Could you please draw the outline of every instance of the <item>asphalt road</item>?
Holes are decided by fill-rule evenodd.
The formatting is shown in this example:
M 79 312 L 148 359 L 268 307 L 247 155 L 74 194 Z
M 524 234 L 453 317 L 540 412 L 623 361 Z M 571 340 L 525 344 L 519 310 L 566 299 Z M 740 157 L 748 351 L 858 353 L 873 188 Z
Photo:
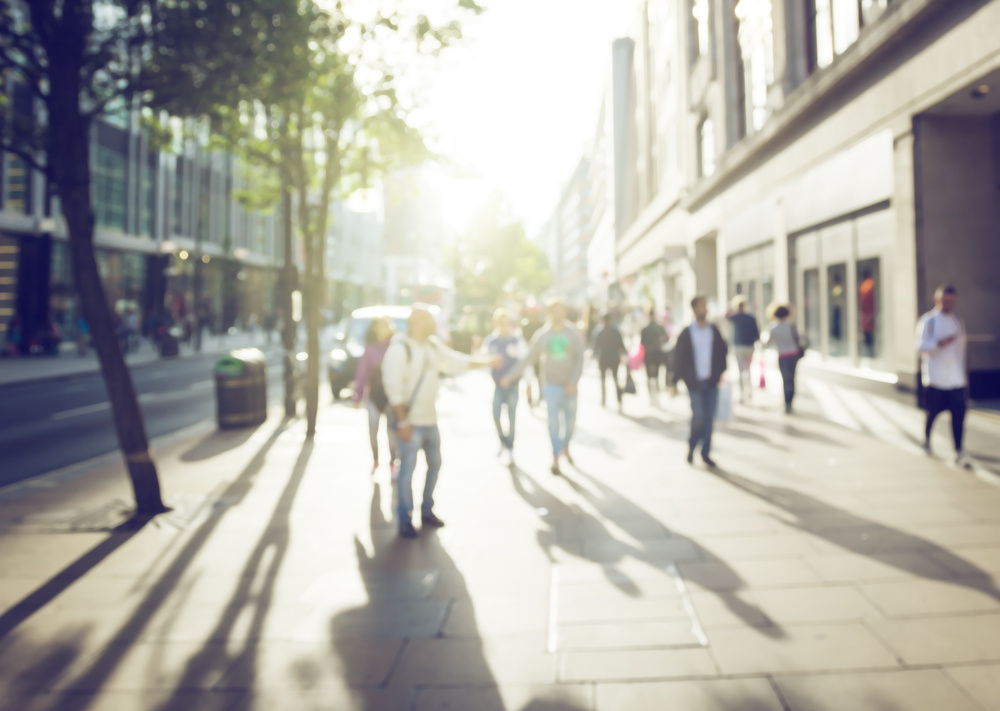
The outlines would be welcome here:
M 99 374 L 82 374 L 53 380 L 4 386 L 0 391 L 0 487 L 103 455 L 118 448 L 103 381 Z M 215 400 L 212 370 L 218 354 L 192 357 L 137 366 L 132 369 L 132 376 L 138 393 L 149 437 L 161 436 L 215 417 Z M 280 398 L 282 390 L 280 354 L 274 352 L 269 355 L 268 368 L 269 399 Z

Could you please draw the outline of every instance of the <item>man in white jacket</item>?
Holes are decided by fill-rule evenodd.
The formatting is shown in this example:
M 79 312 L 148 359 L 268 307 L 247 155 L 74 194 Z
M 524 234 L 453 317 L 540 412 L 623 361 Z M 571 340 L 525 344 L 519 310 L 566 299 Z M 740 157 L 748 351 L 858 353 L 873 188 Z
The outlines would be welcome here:
M 412 479 L 419 450 L 424 451 L 428 469 L 425 482 L 421 511 L 423 527 L 441 527 L 445 523 L 433 513 L 433 494 L 441 464 L 441 446 L 436 413 L 436 399 L 438 394 L 439 374 L 457 375 L 473 367 L 491 367 L 497 359 L 466 356 L 451 349 L 436 336 L 436 320 L 427 308 L 415 305 L 409 318 L 407 334 L 398 334 L 392 340 L 382 363 L 383 384 L 393 416 L 393 422 L 399 441 L 400 468 L 398 478 L 398 515 L 399 536 L 412 539 L 418 534 L 412 523 L 413 500 Z
M 943 285 L 935 291 L 935 309 L 925 314 L 919 319 L 917 327 L 917 348 L 921 358 L 921 379 L 925 390 L 925 404 L 927 412 L 924 448 L 931 455 L 931 432 L 936 417 L 945 410 L 950 412 L 957 464 L 967 468 L 972 464 L 965 455 L 962 446 L 968 381 L 966 355 L 966 335 L 963 322 L 954 313 L 957 294 L 953 285 Z

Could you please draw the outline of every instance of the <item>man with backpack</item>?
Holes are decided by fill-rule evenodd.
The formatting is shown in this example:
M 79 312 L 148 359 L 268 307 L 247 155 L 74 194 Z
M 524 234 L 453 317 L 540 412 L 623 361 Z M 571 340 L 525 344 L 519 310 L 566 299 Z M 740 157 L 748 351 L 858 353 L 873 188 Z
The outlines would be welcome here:
M 499 358 L 468 356 L 457 352 L 445 345 L 435 334 L 437 325 L 433 316 L 427 308 L 415 305 L 408 320 L 408 334 L 397 334 L 391 341 L 382 363 L 382 381 L 392 414 L 392 422 L 398 441 L 400 464 L 398 478 L 398 501 L 397 512 L 400 537 L 411 539 L 418 536 L 412 522 L 413 505 L 412 480 L 419 451 L 423 450 L 428 467 L 421 506 L 422 527 L 440 527 L 445 524 L 433 511 L 433 494 L 442 462 L 440 436 L 437 423 L 436 404 L 440 374 L 457 375 L 473 367 L 493 367 Z

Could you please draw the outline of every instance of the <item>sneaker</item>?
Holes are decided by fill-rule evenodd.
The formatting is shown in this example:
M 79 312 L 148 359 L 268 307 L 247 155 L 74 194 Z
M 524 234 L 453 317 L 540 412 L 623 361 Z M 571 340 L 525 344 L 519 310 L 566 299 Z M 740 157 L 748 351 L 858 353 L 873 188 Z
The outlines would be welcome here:
M 561 471 L 559 465 L 558 460 L 555 460 L 550 468 L 551 473 L 556 476 L 561 475 Z
M 704 463 L 710 468 L 716 468 L 716 463 L 712 460 L 708 454 L 702 452 L 701 457 Z
M 445 526 L 444 522 L 434 514 L 428 514 L 422 515 L 422 526 L 439 528 Z
M 402 522 L 399 527 L 399 538 L 412 539 L 416 538 L 418 534 L 411 522 Z
M 956 456 L 955 463 L 956 465 L 965 469 L 972 469 L 973 465 L 971 459 L 967 457 L 964 453 L 960 452 Z
M 928 456 L 932 456 L 933 454 L 930 440 L 925 440 L 922 446 L 923 452 Z
M 688 464 L 692 464 L 693 462 L 694 454 L 694 450 L 693 449 L 689 449 L 686 459 Z

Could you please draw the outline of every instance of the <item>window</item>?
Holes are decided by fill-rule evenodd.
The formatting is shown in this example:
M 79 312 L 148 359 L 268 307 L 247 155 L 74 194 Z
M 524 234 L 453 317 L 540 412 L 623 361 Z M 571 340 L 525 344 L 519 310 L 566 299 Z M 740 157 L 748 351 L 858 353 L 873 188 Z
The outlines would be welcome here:
M 827 267 L 828 293 L 828 355 L 833 356 L 842 356 L 847 355 L 847 308 L 846 265 L 842 263 Z
M 841 54 L 857 40 L 860 32 L 862 6 L 867 0 L 813 0 L 814 18 L 814 62 L 816 67 L 821 68 L 830 65 L 835 57 Z M 867 5 L 875 12 L 881 3 L 877 0 L 868 0 Z
M 858 306 L 858 327 L 859 331 L 858 354 L 861 358 L 877 358 L 880 353 L 881 332 L 882 328 L 880 284 L 881 280 L 878 257 L 857 262 Z
M 184 192 L 184 158 L 177 158 L 176 162 L 173 195 L 173 234 L 184 234 L 183 194 Z
M 704 118 L 699 127 L 699 165 L 701 177 L 708 177 L 714 174 L 716 166 L 715 159 L 715 144 L 713 124 L 711 118 Z
M 140 234 L 147 236 L 153 236 L 153 223 L 155 208 L 155 190 L 156 160 L 154 155 L 150 155 L 142 171 L 141 180 L 140 203 L 140 215 L 139 228 Z
M 812 348 L 818 348 L 820 343 L 820 296 L 819 273 L 817 269 L 809 269 L 803 272 L 804 312 L 805 328 L 807 345 Z
M 117 151 L 98 144 L 93 153 L 92 164 L 92 182 L 91 187 L 96 221 L 99 226 L 124 232 L 126 228 L 125 221 L 126 197 L 126 160 L 124 155 Z
M 7 154 L 6 169 L 4 170 L 5 192 L 3 206 L 5 210 L 21 214 L 29 214 L 29 184 L 28 179 L 30 172 L 22 159 L 13 154 Z
M 735 13 L 739 23 L 738 36 L 745 71 L 746 97 L 748 122 L 756 132 L 762 128 L 767 117 L 768 89 L 774 81 L 772 7 L 771 0 L 740 0 L 735 9 Z
M 692 14 L 694 21 L 694 43 L 695 57 L 708 55 L 710 50 L 710 27 L 709 23 L 710 17 L 709 5 L 708 0 L 693 0 L 692 9 Z

